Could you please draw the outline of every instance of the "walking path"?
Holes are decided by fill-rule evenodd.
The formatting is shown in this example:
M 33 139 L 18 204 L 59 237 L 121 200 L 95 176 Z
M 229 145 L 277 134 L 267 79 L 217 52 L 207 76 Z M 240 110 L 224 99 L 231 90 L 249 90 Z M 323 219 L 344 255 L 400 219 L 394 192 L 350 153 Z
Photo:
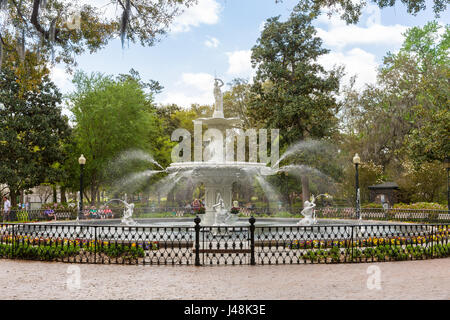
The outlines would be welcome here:
M 160 299 L 254 299 L 258 300 L 271 299 L 440 299 L 450 299 L 450 258 L 443 259 L 365 264 L 255 266 L 218 266 L 212 267 L 168 266 L 86 265 L 11 260 L 0 260 L 0 299 Z M 379 274 L 380 283 L 376 282 Z

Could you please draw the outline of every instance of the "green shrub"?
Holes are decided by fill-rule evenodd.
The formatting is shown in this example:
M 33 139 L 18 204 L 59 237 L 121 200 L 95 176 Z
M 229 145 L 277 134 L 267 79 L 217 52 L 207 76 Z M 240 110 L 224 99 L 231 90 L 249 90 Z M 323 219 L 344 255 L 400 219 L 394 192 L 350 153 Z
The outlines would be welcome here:
M 36 246 L 26 243 L 20 242 L 22 243 L 16 242 L 13 248 L 13 244 L 0 244 L 0 256 L 5 257 L 27 259 L 33 260 L 50 261 L 62 258 L 79 254 L 79 247 L 71 246 L 60 246 L 56 244 L 46 245 L 40 246 Z
M 447 210 L 447 207 L 438 203 L 422 202 L 418 202 L 416 203 L 408 204 L 400 203 L 394 204 L 394 209 L 421 209 L 440 210 Z
M 382 204 L 380 203 L 370 203 L 363 205 L 362 208 L 383 208 Z

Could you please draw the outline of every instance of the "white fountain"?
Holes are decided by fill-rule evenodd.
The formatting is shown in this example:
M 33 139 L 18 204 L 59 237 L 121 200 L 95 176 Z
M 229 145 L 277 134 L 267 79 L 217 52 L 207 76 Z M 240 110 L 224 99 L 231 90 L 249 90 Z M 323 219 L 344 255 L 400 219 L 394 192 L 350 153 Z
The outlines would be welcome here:
M 123 200 L 119 199 L 112 199 L 108 201 L 103 205 L 105 206 L 111 202 L 118 201 L 116 202 L 121 202 L 123 203 L 125 207 L 123 211 L 123 215 L 121 221 L 121 223 L 127 226 L 136 226 L 139 224 L 132 218 L 134 209 L 134 203 L 130 204 Z
M 300 220 L 297 224 L 298 225 L 309 226 L 317 223 L 316 219 L 314 215 L 314 208 L 316 205 L 314 196 L 312 196 L 310 200 L 312 201 L 310 201 L 306 200 L 304 203 L 304 207 L 301 213 L 304 217 L 304 218 Z
M 273 174 L 273 170 L 264 163 L 254 161 L 250 162 L 242 161 L 230 161 L 226 156 L 228 150 L 226 141 L 222 138 L 227 136 L 227 129 L 239 128 L 241 121 L 239 118 L 225 118 L 223 111 L 223 96 L 221 90 L 224 81 L 215 78 L 214 89 L 215 105 L 212 117 L 208 118 L 201 118 L 194 120 L 194 125 L 199 126 L 206 125 L 208 129 L 203 136 L 203 141 L 206 141 L 205 146 L 199 146 L 204 150 L 199 152 L 200 156 L 196 156 L 195 161 L 185 161 L 174 162 L 165 170 L 170 173 L 192 170 L 190 177 L 194 183 L 203 183 L 205 188 L 205 212 L 204 217 L 201 217 L 203 225 L 208 225 L 221 224 L 220 220 L 224 217 L 224 212 L 229 212 L 232 207 L 232 184 L 247 177 L 251 171 L 254 175 L 262 175 Z

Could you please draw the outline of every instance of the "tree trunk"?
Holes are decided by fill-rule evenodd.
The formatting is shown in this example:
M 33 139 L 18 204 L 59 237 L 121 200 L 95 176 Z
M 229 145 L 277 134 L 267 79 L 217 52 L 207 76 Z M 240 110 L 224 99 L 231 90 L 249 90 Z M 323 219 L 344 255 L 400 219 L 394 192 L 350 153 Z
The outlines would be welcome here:
M 52 186 L 53 196 L 53 203 L 57 203 L 57 194 L 56 185 L 54 185 Z
M 170 191 L 167 196 L 167 202 L 165 202 L 171 206 L 173 206 L 174 199 L 174 195 L 175 196 L 173 191 Z
M 61 198 L 61 203 L 67 203 L 66 192 L 66 188 L 65 186 L 61 186 L 60 188 Z
M 96 189 L 94 183 L 92 183 L 91 186 L 90 190 L 91 192 L 91 198 L 90 205 L 93 206 L 95 205 L 96 195 Z
M 302 189 L 302 199 L 303 203 L 308 200 L 309 202 L 310 196 L 309 183 L 309 179 L 307 176 L 303 176 L 301 177 Z
M 11 191 L 9 193 L 11 205 L 13 207 L 17 206 L 17 192 L 14 190 L 10 188 L 9 190 Z

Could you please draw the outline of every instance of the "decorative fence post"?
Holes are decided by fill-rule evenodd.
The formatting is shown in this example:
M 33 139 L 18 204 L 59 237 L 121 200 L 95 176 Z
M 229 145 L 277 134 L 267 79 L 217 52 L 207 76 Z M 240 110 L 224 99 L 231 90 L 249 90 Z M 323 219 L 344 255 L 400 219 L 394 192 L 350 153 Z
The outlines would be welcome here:
M 436 236 L 435 235 L 435 230 L 436 226 L 432 225 L 431 226 L 431 259 L 435 258 L 434 257 L 434 240 Z
M 255 219 L 253 216 L 249 219 L 250 227 L 250 263 L 251 265 L 255 265 L 256 264 L 255 259 L 255 243 L 254 239 L 255 229 Z
M 201 229 L 200 224 L 201 220 L 197 215 L 195 219 L 194 218 L 195 228 L 195 266 L 200 266 L 200 227 Z
M 15 246 L 16 240 L 15 230 L 16 224 L 13 224 L 12 227 L 12 235 L 11 239 L 12 243 L 11 252 L 11 257 L 9 258 L 14 259 L 15 257 L 15 250 L 16 244 Z
M 354 262 L 353 259 L 354 255 L 353 250 L 354 229 L 354 225 L 352 225 L 351 228 L 351 237 L 350 241 L 351 249 L 351 254 L 350 261 L 353 262 Z
M 97 250 L 97 228 L 99 227 L 95 226 L 94 229 L 94 264 L 96 264 Z

